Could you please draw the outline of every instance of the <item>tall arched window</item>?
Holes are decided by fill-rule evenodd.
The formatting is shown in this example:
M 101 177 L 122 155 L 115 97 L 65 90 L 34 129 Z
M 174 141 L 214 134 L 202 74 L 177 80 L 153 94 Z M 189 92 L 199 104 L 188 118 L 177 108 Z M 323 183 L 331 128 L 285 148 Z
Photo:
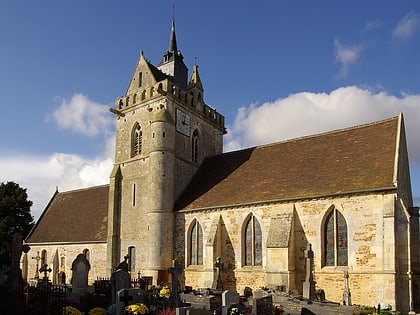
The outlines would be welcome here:
M 189 265 L 202 265 L 203 263 L 203 232 L 201 226 L 198 221 L 195 220 L 192 227 L 190 231 L 190 246 L 189 261 Z
M 43 264 L 47 264 L 47 252 L 45 249 L 41 251 L 40 267 L 41 268 L 45 265 Z
M 324 225 L 324 266 L 348 266 L 348 248 L 347 225 L 344 217 L 335 207 L 327 216 Z
M 198 155 L 199 147 L 198 149 L 199 143 L 199 139 L 198 132 L 196 129 L 193 133 L 192 138 L 192 161 L 194 162 L 198 162 Z
M 251 215 L 246 223 L 244 231 L 244 265 L 249 266 L 262 266 L 262 234 L 261 227 L 257 219 L 253 215 Z
M 141 127 L 137 122 L 134 126 L 132 133 L 131 139 L 132 143 L 131 150 L 131 156 L 133 157 L 137 155 L 141 154 L 142 150 L 142 132 Z

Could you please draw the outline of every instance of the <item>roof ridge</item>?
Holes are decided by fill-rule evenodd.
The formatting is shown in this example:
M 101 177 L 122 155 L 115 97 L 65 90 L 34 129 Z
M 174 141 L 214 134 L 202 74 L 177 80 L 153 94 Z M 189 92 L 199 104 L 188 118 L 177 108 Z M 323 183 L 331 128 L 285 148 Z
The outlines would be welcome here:
M 102 188 L 109 187 L 109 184 L 103 184 L 101 185 L 91 186 L 79 188 L 74 189 L 60 192 L 59 190 L 58 193 L 59 194 L 66 194 L 79 192 L 88 190 Z
M 266 147 L 273 146 L 285 143 L 292 142 L 299 140 L 303 140 L 313 138 L 321 137 L 326 135 L 340 133 L 345 132 L 351 130 L 359 129 L 375 125 L 377 125 L 394 120 L 398 120 L 399 116 L 395 116 L 387 118 L 381 120 L 362 124 L 343 128 L 327 131 L 315 134 L 307 135 L 299 137 L 284 140 L 265 144 L 259 145 L 253 147 L 249 147 L 248 149 L 252 149 L 252 148 L 256 149 Z M 236 152 L 241 151 L 246 149 L 239 149 L 241 150 L 233 151 L 229 151 L 232 152 Z

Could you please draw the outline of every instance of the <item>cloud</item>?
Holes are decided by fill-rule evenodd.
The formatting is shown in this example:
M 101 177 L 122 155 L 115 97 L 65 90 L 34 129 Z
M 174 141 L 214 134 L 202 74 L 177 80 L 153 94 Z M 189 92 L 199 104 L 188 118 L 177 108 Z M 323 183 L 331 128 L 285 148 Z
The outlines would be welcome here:
M 113 122 L 112 118 L 109 114 L 107 106 L 91 101 L 84 95 L 79 93 L 75 93 L 70 100 L 60 99 L 61 103 L 52 115 L 52 118 L 59 128 L 74 131 L 74 132 L 90 136 L 94 136 L 108 129 Z
M 113 157 L 105 156 L 94 159 L 88 159 L 76 154 L 54 153 L 48 156 L 24 156 L 26 155 L 16 156 L 0 157 L 0 181 L 12 181 L 17 183 L 22 187 L 27 189 L 28 197 L 33 202 L 32 215 L 37 219 L 45 208 L 57 187 L 61 191 L 65 191 L 109 183 L 109 177 L 113 164 Z
M 349 70 L 349 66 L 357 62 L 362 51 L 363 51 L 363 47 L 361 44 L 355 45 L 348 47 L 346 47 L 339 42 L 338 38 L 335 38 L 334 44 L 335 50 L 335 57 L 336 61 L 342 66 L 338 75 L 340 77 L 346 77 Z
M 313 134 L 344 128 L 397 116 L 402 111 L 404 115 L 411 158 L 420 165 L 420 144 L 414 136 L 419 133 L 420 119 L 420 95 L 411 95 L 405 94 L 400 97 L 390 95 L 385 92 L 374 93 L 368 90 L 352 86 L 335 89 L 329 93 L 317 93 L 305 92 L 293 94 L 288 97 L 271 102 L 267 102 L 260 105 L 254 104 L 239 109 L 233 125 L 228 126 L 228 133 L 225 142 L 225 150 L 229 151 L 252 146 L 280 141 Z
M 401 19 L 393 30 L 392 35 L 396 38 L 404 40 L 411 38 L 416 31 L 419 30 L 420 24 L 420 15 L 413 11 L 411 11 Z
M 382 26 L 382 22 L 379 20 L 368 20 L 365 24 L 365 31 L 369 31 L 367 32 L 373 31 L 380 28 Z

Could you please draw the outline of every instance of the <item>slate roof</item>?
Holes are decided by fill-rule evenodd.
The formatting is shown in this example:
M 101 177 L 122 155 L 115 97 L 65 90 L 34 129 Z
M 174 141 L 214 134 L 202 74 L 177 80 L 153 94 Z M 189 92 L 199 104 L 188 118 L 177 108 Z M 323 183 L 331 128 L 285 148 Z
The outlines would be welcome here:
M 56 192 L 37 223 L 27 237 L 26 243 L 49 243 L 106 242 L 107 233 L 108 195 L 109 189 L 109 185 L 105 185 L 65 192 Z
M 201 209 L 257 203 L 267 201 L 301 199 L 346 193 L 394 188 L 394 164 L 397 150 L 399 118 L 395 117 L 390 119 L 374 123 L 287 141 L 218 155 L 206 159 L 176 204 L 175 210 L 186 210 Z

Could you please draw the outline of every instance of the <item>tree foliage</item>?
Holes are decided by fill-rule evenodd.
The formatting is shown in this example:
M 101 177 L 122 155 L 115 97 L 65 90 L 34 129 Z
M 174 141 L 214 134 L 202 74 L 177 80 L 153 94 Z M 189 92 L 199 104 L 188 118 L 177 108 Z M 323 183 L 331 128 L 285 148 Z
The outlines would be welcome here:
M 28 200 L 26 189 L 20 187 L 17 183 L 12 182 L 0 183 L 0 242 L 1 246 L 0 253 L 0 263 L 7 263 L 9 259 L 10 243 L 15 233 L 19 233 L 24 239 L 27 235 L 34 224 L 34 219 L 30 213 L 30 209 L 32 205 L 32 201 Z

